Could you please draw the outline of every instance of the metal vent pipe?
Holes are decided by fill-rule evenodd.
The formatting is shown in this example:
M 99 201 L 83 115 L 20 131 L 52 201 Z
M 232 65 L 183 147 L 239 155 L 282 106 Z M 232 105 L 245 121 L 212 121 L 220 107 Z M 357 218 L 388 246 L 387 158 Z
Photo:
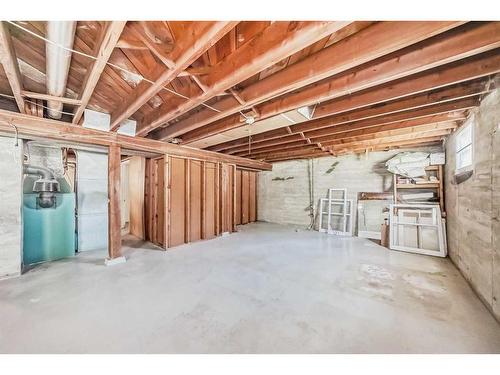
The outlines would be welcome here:
M 65 94 L 72 53 L 51 43 L 46 43 L 46 81 L 47 93 L 54 96 L 63 97 Z M 58 45 L 62 46 L 69 49 L 73 49 L 74 40 L 76 28 L 76 21 L 48 21 L 46 26 L 47 30 L 47 38 Z M 63 103 L 59 101 L 47 100 L 48 114 L 51 118 L 58 119 L 62 118 Z

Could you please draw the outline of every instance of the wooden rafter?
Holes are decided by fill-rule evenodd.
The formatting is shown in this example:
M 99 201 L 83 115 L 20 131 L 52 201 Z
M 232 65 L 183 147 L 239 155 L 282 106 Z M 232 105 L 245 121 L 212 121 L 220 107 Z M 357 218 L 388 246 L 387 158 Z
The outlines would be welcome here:
M 347 153 L 356 150 L 360 151 L 374 147 L 385 147 L 389 144 L 393 146 L 409 144 L 415 145 L 421 143 L 427 143 L 431 141 L 437 141 L 451 132 L 451 129 L 447 129 L 443 130 L 438 130 L 413 134 L 411 133 L 407 135 L 381 138 L 374 140 L 362 142 L 358 142 L 354 148 L 351 146 L 332 147 L 328 149 L 335 155 L 342 153 Z M 306 151 L 302 150 L 298 150 L 294 151 L 290 151 L 270 153 L 265 155 L 260 155 L 255 159 L 271 162 L 281 160 L 286 160 L 315 157 L 327 156 L 331 154 L 327 151 L 319 150 Z
M 338 114 L 289 126 L 288 129 L 280 128 L 254 135 L 251 139 L 252 146 L 257 148 L 261 141 L 268 143 L 274 139 L 283 143 L 303 132 L 310 137 L 314 135 L 313 129 L 317 132 L 324 128 L 336 129 L 337 130 L 354 126 L 375 125 L 381 122 L 390 120 L 401 121 L 413 118 L 436 114 L 442 111 L 457 110 L 464 105 L 471 105 L 475 101 L 456 101 L 460 99 L 466 99 L 471 96 L 476 96 L 494 89 L 495 85 L 489 85 L 483 81 L 475 81 L 467 85 L 460 85 L 448 87 L 431 92 L 417 95 L 407 98 L 345 113 Z M 223 151 L 231 153 L 240 151 L 247 147 L 249 137 L 245 137 L 209 148 L 213 151 Z
M 500 32 L 500 23 L 493 22 L 489 23 L 471 23 L 424 41 L 412 48 L 408 48 L 391 58 L 373 62 L 357 70 L 338 75 L 307 87 L 303 89 L 257 106 L 261 119 L 269 118 L 280 113 L 347 95 L 421 72 L 487 51 L 492 50 L 500 46 L 500 40 L 498 36 Z M 198 133 L 187 134 L 188 141 L 195 140 L 243 125 L 239 116 L 230 116 L 218 122 L 199 129 Z M 160 139 L 167 133 L 168 127 L 159 132 L 155 138 Z
M 383 137 L 418 133 L 437 130 L 452 129 L 456 128 L 458 121 L 462 121 L 467 117 L 463 114 L 452 119 L 448 119 L 444 116 L 432 116 L 422 119 L 400 122 L 384 125 L 341 132 L 324 138 L 320 143 L 322 147 L 326 148 L 370 140 Z M 272 146 L 267 148 L 255 149 L 252 153 L 244 152 L 238 152 L 233 155 L 237 156 L 257 158 L 263 154 L 275 152 L 281 152 L 286 149 L 290 149 L 292 147 Z
M 85 109 L 91 98 L 97 84 L 115 47 L 117 42 L 126 23 L 126 21 L 111 21 L 107 26 L 104 34 L 97 54 L 97 58 L 88 72 L 83 82 L 82 91 L 79 97 L 81 103 L 75 110 L 72 122 L 74 124 L 78 124 L 83 114 Z
M 270 66 L 286 57 L 331 34 L 346 26 L 349 22 L 281 22 L 272 23 L 249 42 L 212 67 L 210 73 L 200 79 L 202 85 L 208 89 L 199 95 L 177 106 L 173 106 L 169 103 L 165 103 L 146 117 L 143 126 L 137 133 L 143 135 L 164 123 L 190 110 Z
M 120 123 L 136 112 L 140 107 L 161 90 L 189 66 L 193 62 L 213 45 L 229 31 L 237 25 L 237 22 L 228 21 L 226 22 L 203 22 L 192 22 L 183 34 L 183 37 L 177 40 L 174 48 L 168 57 L 174 64 L 171 68 L 159 73 L 153 85 L 143 80 L 133 92 L 128 101 L 126 101 L 111 114 L 111 129 L 114 130 L 118 129 Z
M 405 140 L 394 141 L 390 142 L 388 141 L 374 145 L 366 145 L 362 146 L 335 152 L 332 151 L 333 155 L 338 156 L 347 154 L 352 153 L 363 153 L 371 151 L 387 151 L 392 149 L 396 149 L 409 148 L 414 149 L 420 147 L 436 145 L 441 145 L 446 136 L 440 135 L 442 136 L 432 136 L 413 139 Z
M 387 143 L 390 143 L 400 141 L 405 141 L 424 138 L 433 137 L 445 136 L 451 133 L 453 128 L 449 128 L 440 130 L 442 129 L 428 131 L 424 132 L 414 133 L 410 133 L 402 135 L 389 136 L 385 136 L 375 139 L 363 141 L 360 141 L 349 143 L 332 146 L 328 148 L 335 153 L 340 151 L 347 150 L 355 148 L 361 148 L 375 146 Z
M 22 90 L 21 93 L 22 96 L 34 99 L 58 101 L 66 104 L 78 106 L 82 104 L 82 101 L 78 99 L 74 99 L 65 97 L 60 97 L 52 95 Z
M 432 22 L 428 23 L 416 22 L 407 23 L 402 27 L 403 22 L 381 22 L 365 29 L 290 66 L 251 85 L 240 92 L 239 96 L 243 102 L 235 102 L 229 98 L 223 100 L 216 105 L 221 112 L 215 113 L 205 109 L 182 121 L 167 128 L 162 132 L 162 136 L 176 135 L 180 131 L 185 132 L 199 128 L 209 123 L 220 119 L 268 99 L 302 87 L 346 70 L 425 39 L 461 24 L 460 22 Z
M 437 130 L 450 129 L 454 129 L 457 125 L 457 121 L 463 121 L 466 116 L 461 114 L 453 119 L 448 119 L 443 116 L 431 116 L 416 120 L 405 121 L 355 130 L 338 133 L 323 137 L 323 140 L 313 144 L 320 144 L 323 149 L 328 150 L 330 147 L 370 140 L 387 136 L 393 136 Z M 255 149 L 252 153 L 244 152 L 238 152 L 233 155 L 244 157 L 258 158 L 263 154 L 282 151 L 290 148 L 284 147 L 272 146 L 267 148 Z
M 25 113 L 25 102 L 23 97 L 21 94 L 23 87 L 16 56 L 12 43 L 11 37 L 5 22 L 0 21 L 0 61 L 2 64 L 18 108 L 21 113 Z
M 332 101 L 325 102 L 325 106 L 329 107 L 322 112 L 322 116 L 328 113 L 332 115 L 354 110 L 359 108 L 377 104 L 442 87 L 466 81 L 500 72 L 500 54 L 495 50 L 469 59 L 451 64 L 412 76 L 407 79 L 403 79 L 380 86 L 370 90 L 364 90 L 358 93 L 344 96 Z M 210 147 L 209 150 L 218 151 L 224 149 L 226 145 L 230 146 L 238 142 L 233 141 Z M 184 143 L 190 143 L 191 140 L 197 140 L 199 135 L 189 133 L 183 136 Z M 315 111 L 321 111 L 322 104 L 319 104 Z

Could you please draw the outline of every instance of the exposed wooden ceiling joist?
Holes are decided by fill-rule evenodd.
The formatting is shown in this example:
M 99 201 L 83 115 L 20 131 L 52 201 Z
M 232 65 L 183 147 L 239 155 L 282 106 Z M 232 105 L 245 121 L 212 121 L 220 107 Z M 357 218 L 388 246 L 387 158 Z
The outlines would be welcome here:
M 0 21 L 0 61 L 2 64 L 12 92 L 20 112 L 25 114 L 25 101 L 21 94 L 23 87 L 16 55 L 12 43 L 11 37 L 6 24 L 2 21 Z
M 144 123 L 137 133 L 143 135 L 153 130 L 162 124 L 192 109 L 270 66 L 310 45 L 328 36 L 349 24 L 349 22 L 289 22 L 279 21 L 271 24 L 250 41 L 229 55 L 210 69 L 210 73 L 203 77 L 199 78 L 202 87 L 207 88 L 199 95 L 178 105 L 174 106 L 170 103 L 165 103 L 144 118 Z
M 165 128 L 157 138 L 179 135 L 181 131 L 185 133 L 203 126 L 278 95 L 286 93 L 362 64 L 458 26 L 464 22 L 431 22 L 427 23 L 411 22 L 379 22 L 328 47 L 276 73 L 261 80 L 242 90 L 239 94 L 243 102 L 236 103 L 229 98 L 222 100 L 214 105 L 221 113 L 215 113 L 207 109 L 203 109 L 184 120 Z
M 78 124 L 90 100 L 96 86 L 116 44 L 127 21 L 111 21 L 107 26 L 100 45 L 96 58 L 88 72 L 83 82 L 82 91 L 79 96 L 81 103 L 75 110 L 72 122 L 74 124 Z
M 111 113 L 111 129 L 116 130 L 121 122 L 132 115 L 151 98 L 155 95 L 174 79 L 201 55 L 205 52 L 230 30 L 236 26 L 238 22 L 226 21 L 216 22 L 204 21 L 190 23 L 180 39 L 176 41 L 175 46 L 169 56 L 175 67 L 158 73 L 154 85 L 142 80 L 131 95 L 129 99 Z
M 373 147 L 389 147 L 388 145 L 393 146 L 424 143 L 437 141 L 451 132 L 451 129 L 445 129 L 419 133 L 411 133 L 407 135 L 388 137 L 358 143 L 355 148 L 347 146 L 337 147 L 339 148 L 331 147 L 328 151 L 318 150 L 307 151 L 301 150 L 271 153 L 266 155 L 260 155 L 257 159 L 269 162 L 306 158 L 326 156 L 330 155 L 331 151 L 335 155 L 351 152 L 364 150 Z
M 449 119 L 444 116 L 430 116 L 424 119 L 404 121 L 356 130 L 352 130 L 334 134 L 323 139 L 320 143 L 322 147 L 327 149 L 331 146 L 348 144 L 389 136 L 402 135 L 406 134 L 446 129 L 455 129 L 458 121 L 463 121 L 466 117 L 464 113 L 452 119 Z M 292 147 L 284 146 L 272 146 L 253 150 L 250 153 L 246 151 L 234 153 L 234 155 L 244 157 L 258 158 L 263 154 L 268 154 L 272 152 L 279 152 Z
M 366 65 L 359 69 L 332 77 L 298 91 L 261 104 L 256 107 L 262 120 L 290 110 L 351 94 L 355 92 L 379 85 L 424 71 L 429 69 L 500 47 L 500 41 L 498 37 L 500 33 L 500 23 L 496 22 L 489 23 L 471 23 L 424 41 L 412 47 L 407 48 L 392 57 L 382 59 Z M 186 143 L 241 126 L 242 122 L 240 116 L 233 115 L 224 119 L 184 135 L 180 138 Z M 155 138 L 161 139 L 165 136 L 172 136 L 172 131 L 168 127 L 158 132 Z M 180 129 L 176 136 L 186 132 Z
M 398 118 L 401 118 L 427 112 L 418 111 L 419 108 L 424 108 L 431 105 L 431 112 L 436 108 L 438 104 L 478 95 L 494 89 L 495 85 L 490 85 L 484 81 L 474 81 L 466 85 L 457 85 L 448 87 L 383 104 L 356 110 L 345 113 L 312 120 L 289 126 L 288 129 L 277 129 L 254 135 L 249 139 L 255 148 L 261 142 L 265 142 L 277 138 L 285 142 L 292 134 L 296 134 L 313 130 L 317 130 L 326 127 L 339 126 L 343 124 L 351 124 L 356 121 L 365 120 L 364 123 L 376 123 L 381 120 L 376 117 L 385 116 L 400 112 L 406 113 Z M 249 141 L 247 136 L 237 140 L 224 143 L 210 148 L 212 151 L 220 151 L 225 150 L 230 153 L 241 150 L 247 147 Z M 373 121 L 368 120 L 373 117 Z M 412 109 L 415 111 L 407 112 Z

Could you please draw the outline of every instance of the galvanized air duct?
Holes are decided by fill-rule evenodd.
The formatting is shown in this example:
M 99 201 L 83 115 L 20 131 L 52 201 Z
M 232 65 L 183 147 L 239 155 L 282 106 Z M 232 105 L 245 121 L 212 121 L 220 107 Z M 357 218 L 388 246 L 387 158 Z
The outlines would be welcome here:
M 57 181 L 53 172 L 46 168 L 38 166 L 28 165 L 24 165 L 24 173 L 28 175 L 36 175 L 41 177 L 34 182 L 33 188 L 33 192 L 39 193 L 38 201 L 38 205 L 42 208 L 50 208 L 54 206 L 56 202 L 56 198 L 55 193 L 59 191 L 59 182 Z
M 46 85 L 48 94 L 62 98 L 65 94 L 72 53 L 69 51 L 58 46 L 62 46 L 68 49 L 72 49 L 76 30 L 76 21 L 48 21 L 46 26 L 47 30 L 47 38 L 58 45 L 46 42 Z M 49 117 L 59 120 L 62 116 L 63 103 L 58 101 L 48 100 L 47 103 Z

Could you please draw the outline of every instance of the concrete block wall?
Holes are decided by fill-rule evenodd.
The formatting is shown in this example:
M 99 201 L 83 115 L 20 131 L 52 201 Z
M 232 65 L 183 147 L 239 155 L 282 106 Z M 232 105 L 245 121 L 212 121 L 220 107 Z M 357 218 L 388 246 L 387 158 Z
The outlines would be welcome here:
M 474 114 L 473 157 L 473 176 L 460 184 L 454 184 L 456 139 L 456 133 L 450 136 L 446 143 L 446 151 L 447 163 L 445 170 L 445 191 L 447 211 L 447 231 L 449 256 L 494 315 L 500 320 L 500 133 L 500 90 L 496 90 L 483 99 L 479 108 Z
M 23 148 L 21 139 L 16 148 L 14 138 L 0 137 L 0 180 L 2 183 L 0 185 L 0 279 L 19 275 L 21 271 L 22 243 L 22 176 Z
M 354 199 L 354 229 L 357 221 L 356 204 L 358 192 L 377 192 L 392 191 L 392 174 L 386 170 L 385 162 L 401 151 L 393 151 L 384 152 L 375 152 L 359 155 L 349 155 L 338 157 L 326 157 L 313 159 L 314 193 L 314 200 L 315 210 L 318 210 L 318 199 L 327 197 L 329 188 L 347 188 L 348 199 Z M 308 209 L 309 203 L 308 160 L 298 160 L 273 163 L 273 170 L 259 173 L 258 184 L 258 220 L 284 224 L 291 224 L 307 226 L 310 222 Z M 440 147 L 417 149 L 432 152 L 441 151 Z M 332 166 L 334 170 L 330 173 L 326 173 Z M 285 180 L 272 180 L 276 178 L 285 178 Z M 294 178 L 286 180 L 287 176 Z

